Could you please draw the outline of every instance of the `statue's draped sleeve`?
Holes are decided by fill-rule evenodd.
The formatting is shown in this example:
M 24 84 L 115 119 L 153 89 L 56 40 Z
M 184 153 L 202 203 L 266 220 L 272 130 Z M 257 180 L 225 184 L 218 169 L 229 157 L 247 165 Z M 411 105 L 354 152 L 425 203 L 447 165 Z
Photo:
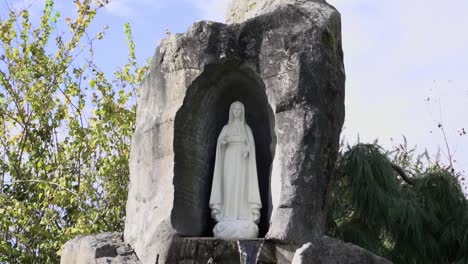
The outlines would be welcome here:
M 222 178 L 224 154 L 223 148 L 222 141 L 227 132 L 227 126 L 224 126 L 218 138 L 216 147 L 215 166 L 213 176 L 212 186 L 210 199 L 209 206 L 212 210 L 215 209 L 221 212 L 220 207 L 222 201 L 221 191 L 222 189 Z
M 249 187 L 248 194 L 249 194 L 248 199 L 249 204 L 251 207 L 251 209 L 261 209 L 262 205 L 259 192 L 259 188 L 257 170 L 256 162 L 255 143 L 253 135 L 251 128 L 247 125 L 244 126 L 246 127 L 247 143 L 249 148 L 248 165 L 248 189 Z

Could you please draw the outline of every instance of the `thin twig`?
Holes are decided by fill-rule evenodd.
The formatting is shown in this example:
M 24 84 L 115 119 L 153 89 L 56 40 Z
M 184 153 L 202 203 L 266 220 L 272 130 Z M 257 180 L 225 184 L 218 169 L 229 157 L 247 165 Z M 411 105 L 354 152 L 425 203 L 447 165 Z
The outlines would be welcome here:
M 445 131 L 443 122 L 442 117 L 442 109 L 441 104 L 439 99 L 439 114 L 440 124 L 438 125 L 441 130 L 443 134 L 445 145 L 447 150 L 448 160 L 449 158 L 450 168 L 452 169 L 454 168 L 452 160 L 452 153 L 450 147 L 449 148 L 448 138 Z
M 8 183 L 5 183 L 3 184 L 4 186 L 9 185 L 13 185 L 19 183 L 43 183 L 52 185 L 60 188 L 61 189 L 66 191 L 76 196 L 79 196 L 79 194 L 59 184 L 52 182 L 40 180 L 16 180 L 16 181 Z

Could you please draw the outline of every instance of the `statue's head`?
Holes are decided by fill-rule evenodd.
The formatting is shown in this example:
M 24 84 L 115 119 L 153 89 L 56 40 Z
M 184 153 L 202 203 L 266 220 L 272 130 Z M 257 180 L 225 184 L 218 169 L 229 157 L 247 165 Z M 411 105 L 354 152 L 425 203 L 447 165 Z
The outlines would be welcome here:
M 238 120 L 244 122 L 245 119 L 244 118 L 245 114 L 244 107 L 243 103 L 239 101 L 235 101 L 237 102 L 232 103 L 230 107 L 229 118 L 229 122 L 231 122 L 237 119 Z

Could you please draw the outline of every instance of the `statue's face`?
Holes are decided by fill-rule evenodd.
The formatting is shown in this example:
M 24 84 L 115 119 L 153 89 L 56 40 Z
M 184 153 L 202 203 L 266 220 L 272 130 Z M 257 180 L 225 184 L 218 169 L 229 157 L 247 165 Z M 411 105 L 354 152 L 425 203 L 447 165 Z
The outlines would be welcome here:
M 242 108 L 239 104 L 235 104 L 233 107 L 233 114 L 235 118 L 239 118 L 241 116 L 242 112 Z

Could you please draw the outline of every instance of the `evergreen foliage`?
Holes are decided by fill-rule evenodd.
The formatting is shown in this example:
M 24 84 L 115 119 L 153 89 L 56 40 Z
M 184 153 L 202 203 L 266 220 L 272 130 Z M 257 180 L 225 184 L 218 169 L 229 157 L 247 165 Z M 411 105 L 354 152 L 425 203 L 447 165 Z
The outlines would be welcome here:
M 448 169 L 435 164 L 431 165 L 422 173 L 414 176 L 407 182 L 400 178 L 387 154 L 377 144 L 358 144 L 350 148 L 340 157 L 337 178 L 334 184 L 332 207 L 329 218 L 329 234 L 347 242 L 351 242 L 389 259 L 398 264 L 444 264 L 467 263 L 468 257 L 468 204 L 456 176 Z M 416 162 L 417 168 L 410 171 L 421 171 L 420 162 Z M 399 157 L 401 152 L 394 156 Z

